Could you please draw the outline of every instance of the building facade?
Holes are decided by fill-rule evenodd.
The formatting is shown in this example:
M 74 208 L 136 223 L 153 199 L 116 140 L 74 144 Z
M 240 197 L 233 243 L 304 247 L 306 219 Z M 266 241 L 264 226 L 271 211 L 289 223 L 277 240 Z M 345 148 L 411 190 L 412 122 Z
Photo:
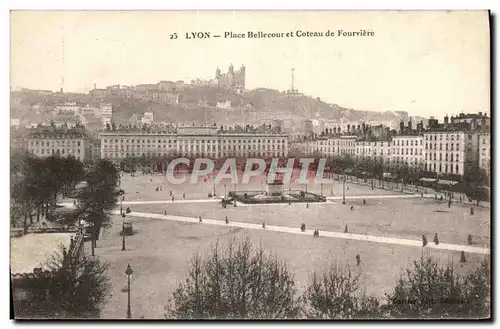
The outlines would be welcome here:
M 88 146 L 89 140 L 85 133 L 79 129 L 63 130 L 48 130 L 32 132 L 28 135 L 26 142 L 27 151 L 39 157 L 48 157 L 52 155 L 58 155 L 62 157 L 67 157 L 72 156 L 81 161 L 85 160 L 88 155 Z
M 401 165 L 405 164 L 411 167 L 419 166 L 424 164 L 424 148 L 423 143 L 424 137 L 421 135 L 398 135 L 393 137 L 392 144 L 391 163 L 395 165 Z
M 488 133 L 480 133 L 479 136 L 479 164 L 480 168 L 484 169 L 488 174 L 489 175 L 490 174 L 491 164 L 491 135 L 488 131 Z
M 205 157 L 217 159 L 228 157 L 286 157 L 288 153 L 288 138 L 286 134 L 266 133 L 250 133 L 226 131 L 222 131 L 215 127 L 183 127 L 174 132 L 161 131 L 151 132 L 134 132 L 126 131 L 100 132 L 101 150 L 101 158 L 119 160 L 128 157 L 164 157 L 168 156 L 189 157 Z
M 467 131 L 437 130 L 431 130 L 423 133 L 424 153 L 424 169 L 428 172 L 434 172 L 439 175 L 444 174 L 463 175 L 467 166 L 474 163 L 478 163 L 479 159 L 478 148 L 479 145 L 478 140 L 479 134 Z
M 356 154 L 356 136 L 333 136 L 335 137 L 321 138 L 317 139 L 309 143 L 309 154 L 314 154 L 315 153 L 324 156 L 330 157 L 334 157 L 348 155 L 354 157 Z
M 390 164 L 391 154 L 391 140 L 357 140 L 355 146 L 356 144 L 356 149 L 355 154 L 357 159 L 369 158 L 374 159 L 381 162 L 386 164 Z

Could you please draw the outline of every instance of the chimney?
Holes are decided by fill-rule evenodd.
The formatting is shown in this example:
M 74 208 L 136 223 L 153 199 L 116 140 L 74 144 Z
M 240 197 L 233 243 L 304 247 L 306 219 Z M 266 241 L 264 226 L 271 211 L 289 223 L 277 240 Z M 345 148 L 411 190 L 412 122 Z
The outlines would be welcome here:
M 444 118 L 444 123 L 446 126 L 449 122 L 449 118 L 447 114 Z
M 412 129 L 412 123 L 411 118 L 408 123 L 408 127 L 411 132 Z
M 348 124 L 347 127 L 347 132 L 349 135 L 350 131 L 350 124 Z
M 400 122 L 400 133 L 403 133 L 404 129 L 404 122 L 402 119 Z

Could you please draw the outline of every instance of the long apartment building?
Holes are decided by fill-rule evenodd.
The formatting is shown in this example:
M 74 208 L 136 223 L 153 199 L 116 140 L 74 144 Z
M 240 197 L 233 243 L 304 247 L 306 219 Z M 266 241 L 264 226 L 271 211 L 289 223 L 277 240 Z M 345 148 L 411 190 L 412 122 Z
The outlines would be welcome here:
M 132 131 L 110 131 L 100 132 L 101 157 L 116 161 L 128 157 L 163 157 L 168 156 L 191 157 L 205 157 L 217 159 L 228 157 L 286 157 L 288 153 L 288 138 L 286 134 L 276 133 L 256 133 L 221 130 L 216 127 L 193 127 L 180 127 L 173 131 L 156 131 L 152 132 Z
M 58 155 L 62 157 L 67 157 L 72 156 L 77 159 L 82 161 L 88 157 L 88 151 L 89 139 L 83 129 L 63 129 L 47 128 L 45 129 L 38 129 L 28 134 L 25 144 L 27 151 L 39 157 L 47 157 L 53 155 Z

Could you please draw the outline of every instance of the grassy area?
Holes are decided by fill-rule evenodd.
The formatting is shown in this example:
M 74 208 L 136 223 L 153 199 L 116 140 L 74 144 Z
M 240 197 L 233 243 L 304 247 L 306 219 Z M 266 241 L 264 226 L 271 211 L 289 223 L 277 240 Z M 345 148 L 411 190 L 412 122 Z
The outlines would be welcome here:
M 163 309 L 180 281 L 184 279 L 189 268 L 192 255 L 198 253 L 205 256 L 209 245 L 218 241 L 224 244 L 232 237 L 239 239 L 249 236 L 256 244 L 260 244 L 286 262 L 288 267 L 295 275 L 296 284 L 300 294 L 309 282 L 314 271 L 320 272 L 328 268 L 332 261 L 347 265 L 361 273 L 361 289 L 369 295 L 381 297 L 392 288 L 393 284 L 410 264 L 422 255 L 419 248 L 322 238 L 316 239 L 312 237 L 255 230 L 232 229 L 201 224 L 182 223 L 150 219 L 132 219 L 136 234 L 127 238 L 127 251 L 121 251 L 121 219 L 115 216 L 113 225 L 104 232 L 103 238 L 99 242 L 95 254 L 110 264 L 109 275 L 113 284 L 113 295 L 100 314 L 104 318 L 124 318 L 126 314 L 127 294 L 121 290 L 126 286 L 125 268 L 129 262 L 134 270 L 131 285 L 132 317 L 163 318 L 164 314 Z M 453 261 L 459 271 L 464 271 L 473 267 L 481 261 L 483 256 L 477 255 L 467 255 L 467 264 L 459 264 L 460 253 L 429 250 L 432 256 L 444 263 Z M 355 256 L 359 253 L 363 264 L 357 268 Z

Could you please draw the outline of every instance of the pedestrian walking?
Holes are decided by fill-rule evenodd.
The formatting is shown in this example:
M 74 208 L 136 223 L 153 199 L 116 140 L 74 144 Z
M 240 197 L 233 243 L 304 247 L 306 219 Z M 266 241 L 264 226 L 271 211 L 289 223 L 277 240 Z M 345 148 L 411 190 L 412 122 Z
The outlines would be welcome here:
M 225 223 L 228 224 L 229 222 L 227 215 L 225 218 Z
M 424 248 L 427 244 L 428 243 L 426 235 L 422 235 L 422 240 L 423 246 Z
M 199 223 L 202 223 L 202 218 L 203 217 L 199 216 Z
M 434 238 L 433 242 L 437 245 L 439 244 L 438 234 L 436 232 Z
M 361 263 L 361 261 L 359 253 L 356 255 L 356 259 L 357 265 L 358 267 Z

